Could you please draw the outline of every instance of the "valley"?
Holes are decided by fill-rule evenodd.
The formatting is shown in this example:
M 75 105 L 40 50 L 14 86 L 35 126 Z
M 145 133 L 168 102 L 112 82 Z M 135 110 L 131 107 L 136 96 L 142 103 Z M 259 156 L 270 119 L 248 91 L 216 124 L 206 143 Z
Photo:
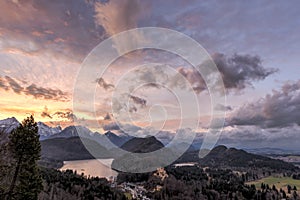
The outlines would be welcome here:
M 141 163 L 133 163 L 130 153 L 147 153 L 166 148 L 165 157 L 173 156 L 175 148 L 166 146 L 154 136 L 142 138 L 116 134 L 110 131 L 102 135 L 90 131 L 84 127 L 67 127 L 59 132 L 53 131 L 50 126 L 47 133 L 47 127 L 39 123 L 40 133 L 44 135 L 41 139 L 41 159 L 39 163 L 45 178 L 48 182 L 44 184 L 44 190 L 40 195 L 40 199 L 53 197 L 62 198 L 62 196 L 78 199 L 81 193 L 70 189 L 66 191 L 70 186 L 66 186 L 67 182 L 60 182 L 65 179 L 74 178 L 92 185 L 98 184 L 111 189 L 106 195 L 116 195 L 120 198 L 133 199 L 177 199 L 206 199 L 239 198 L 237 199 L 266 198 L 270 196 L 292 198 L 300 193 L 293 187 L 300 188 L 299 182 L 300 169 L 292 163 L 298 158 L 290 155 L 257 155 L 243 150 L 220 145 L 207 152 L 205 158 L 198 158 L 199 151 L 194 147 L 189 149 L 170 165 L 156 169 L 152 172 L 136 174 L 113 170 L 123 166 L 136 167 L 151 166 L 155 158 L 146 156 Z M 87 144 L 98 153 L 96 158 L 87 150 Z M 1 136 L 3 142 L 8 140 L 9 133 L 3 131 Z M 6 121 L 2 127 L 4 131 L 12 129 Z M 95 195 L 103 195 L 101 190 L 91 191 Z M 50 176 L 61 176 L 60 181 L 49 177 Z M 120 148 L 126 153 L 120 154 L 116 147 Z M 269 185 L 265 188 L 261 188 L 263 184 Z M 292 187 L 289 193 L 288 184 Z M 110 140 L 111 144 L 107 143 L 106 139 Z M 11 126 L 16 126 L 15 122 Z M 116 197 L 107 197 L 108 199 Z

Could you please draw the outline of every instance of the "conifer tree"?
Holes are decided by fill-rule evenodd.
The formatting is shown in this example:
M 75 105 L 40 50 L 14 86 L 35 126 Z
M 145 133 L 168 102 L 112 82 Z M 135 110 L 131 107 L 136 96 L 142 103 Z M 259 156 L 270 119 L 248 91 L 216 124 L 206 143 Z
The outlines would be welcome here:
M 12 155 L 15 160 L 15 167 L 12 182 L 11 182 L 7 198 L 8 200 L 13 199 L 29 199 L 34 200 L 38 198 L 38 194 L 42 189 L 42 181 L 37 164 L 37 162 L 40 158 L 41 149 L 41 145 L 39 141 L 38 128 L 37 124 L 34 120 L 33 115 L 25 119 L 20 126 L 13 131 L 10 135 L 9 147 Z

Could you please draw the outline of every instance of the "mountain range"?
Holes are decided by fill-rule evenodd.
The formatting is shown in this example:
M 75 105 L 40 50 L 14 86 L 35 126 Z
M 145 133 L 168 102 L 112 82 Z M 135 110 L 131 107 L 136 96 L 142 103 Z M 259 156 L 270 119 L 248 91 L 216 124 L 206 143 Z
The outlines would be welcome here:
M 59 126 L 53 127 L 51 127 L 42 122 L 37 122 L 38 130 L 38 134 L 40 135 L 40 139 L 41 141 L 49 139 L 60 138 L 64 138 L 79 137 L 86 138 L 97 141 L 98 142 L 102 145 L 109 149 L 115 147 L 119 147 L 129 140 L 134 137 L 125 134 L 121 135 L 118 135 L 108 130 L 105 134 L 101 134 L 97 132 L 93 132 L 87 128 L 83 126 L 69 126 L 63 129 Z M 11 132 L 20 125 L 20 123 L 16 118 L 12 117 L 13 118 L 9 118 L 2 120 L 0 120 L 0 131 L 6 134 L 8 134 Z M 111 142 L 112 144 L 107 143 L 107 141 L 103 140 L 104 137 L 108 138 Z
M 59 126 L 51 127 L 42 122 L 36 122 L 39 128 L 38 132 L 40 136 L 40 141 L 57 138 L 67 138 L 76 137 L 87 138 L 96 141 L 101 145 L 107 149 L 114 149 L 120 147 L 128 141 L 135 137 L 128 135 L 124 133 L 120 134 L 112 133 L 114 132 L 108 131 L 103 134 L 97 132 L 93 132 L 87 128 L 83 126 L 75 126 L 71 125 L 63 129 Z M 8 118 L 0 121 L 0 131 L 4 132 L 4 133 L 8 134 L 20 124 L 20 123 L 16 118 L 12 117 L 13 118 Z M 173 139 L 174 136 L 175 135 L 167 131 L 160 131 L 154 136 L 159 140 L 161 144 L 159 145 L 167 146 L 169 142 Z M 197 141 L 191 145 L 188 151 L 192 151 L 200 148 L 199 141 Z M 176 149 L 182 149 L 182 144 L 176 144 Z
M 124 133 L 122 134 L 118 134 L 108 131 L 103 134 L 97 132 L 93 132 L 87 128 L 83 126 L 69 126 L 63 129 L 59 126 L 51 127 L 42 122 L 37 122 L 39 129 L 38 133 L 39 133 L 41 141 L 47 139 L 60 138 L 79 137 L 88 138 L 96 141 L 103 146 L 108 149 L 112 149 L 118 147 L 120 147 L 126 142 L 133 138 L 133 137 Z M 257 148 L 253 149 L 249 148 L 243 148 L 245 151 L 256 154 L 263 155 L 275 155 L 296 154 L 300 154 L 299 150 L 289 150 L 277 148 Z M 0 132 L 3 132 L 7 134 L 17 127 L 20 123 L 15 117 L 11 117 L 6 119 L 0 120 Z M 174 134 L 167 131 L 160 131 L 154 136 L 166 147 L 174 137 Z M 190 152 L 199 150 L 201 146 L 202 142 L 202 138 L 197 136 L 187 151 Z M 175 145 L 178 150 L 182 150 L 182 146 L 187 146 L 183 143 L 179 143 Z M 112 143 L 108 143 L 107 140 L 104 140 L 104 137 L 108 139 Z
M 20 124 L 16 118 L 14 117 L 10 118 L 9 118 L 2 120 L 0 120 L 0 131 L 5 133 L 7 134 L 9 133 L 19 126 Z
M 60 126 L 54 127 L 50 127 L 47 125 L 41 122 L 37 122 L 38 130 L 39 128 L 38 132 L 40 136 L 40 140 L 48 139 L 51 136 L 60 133 L 62 130 Z M 3 120 L 0 120 L 0 131 L 5 133 L 8 134 L 11 132 L 20 125 L 20 123 L 15 117 L 11 117 Z
M 174 148 L 168 148 L 168 145 L 164 145 L 159 139 L 153 136 L 142 138 L 138 138 L 126 135 L 118 135 L 110 131 L 103 134 L 91 131 L 87 128 L 82 126 L 69 126 L 62 130 L 60 127 L 56 127 L 52 128 L 41 122 L 38 122 L 39 132 L 41 140 L 42 152 L 42 158 L 49 160 L 63 161 L 72 160 L 93 159 L 96 155 L 91 155 L 86 148 L 87 144 L 95 153 L 97 151 L 96 158 L 115 158 L 113 166 L 120 166 L 131 167 L 132 165 L 129 152 L 136 153 L 146 153 L 155 151 L 164 147 L 168 149 L 167 154 L 172 155 Z M 177 163 L 188 162 L 197 162 L 204 166 L 223 167 L 259 167 L 261 168 L 266 167 L 272 169 L 291 170 L 295 169 L 295 166 L 289 163 L 260 155 L 252 154 L 240 149 L 230 148 L 220 145 L 211 150 L 204 158 L 198 158 L 199 150 L 192 146 L 176 161 Z M 4 120 L 0 120 L 0 131 L 8 138 L 9 133 L 20 124 L 15 118 L 9 118 Z M 153 160 L 151 157 L 147 158 L 147 162 L 136 163 L 138 168 L 138 164 L 148 165 Z M 119 147 L 128 152 L 127 154 L 120 154 L 115 150 Z M 1 142 L 6 140 L 2 133 Z M 107 142 L 108 138 L 112 143 Z

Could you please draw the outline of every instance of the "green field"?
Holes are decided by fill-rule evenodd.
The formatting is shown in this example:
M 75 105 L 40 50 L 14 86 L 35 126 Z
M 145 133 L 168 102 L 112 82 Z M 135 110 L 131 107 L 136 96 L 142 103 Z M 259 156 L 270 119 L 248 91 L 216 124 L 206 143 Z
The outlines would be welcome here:
M 299 192 L 300 188 L 300 180 L 296 180 L 291 178 L 292 177 L 278 177 L 270 176 L 256 181 L 250 182 L 245 183 L 249 185 L 254 184 L 258 190 L 261 186 L 261 183 L 268 184 L 271 188 L 274 184 L 278 190 L 279 189 L 281 188 L 286 191 L 287 189 L 287 185 L 293 186 L 292 187 L 296 186 Z
M 127 197 L 125 198 L 131 200 L 132 198 L 131 194 L 127 192 L 123 194 Z

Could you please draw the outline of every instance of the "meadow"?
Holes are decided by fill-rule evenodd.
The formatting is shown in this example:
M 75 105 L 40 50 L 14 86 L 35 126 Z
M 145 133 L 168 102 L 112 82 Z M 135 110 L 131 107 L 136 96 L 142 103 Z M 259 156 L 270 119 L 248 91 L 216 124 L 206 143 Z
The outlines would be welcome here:
M 300 186 L 300 180 L 296 180 L 291 177 L 271 176 L 258 180 L 250 182 L 247 182 L 248 185 L 250 185 L 254 184 L 256 187 L 256 189 L 260 189 L 262 183 L 267 184 L 268 184 L 271 189 L 274 184 L 277 189 L 281 189 L 280 188 L 286 191 L 287 191 L 287 186 L 290 185 L 293 189 L 295 185 L 299 192 Z

